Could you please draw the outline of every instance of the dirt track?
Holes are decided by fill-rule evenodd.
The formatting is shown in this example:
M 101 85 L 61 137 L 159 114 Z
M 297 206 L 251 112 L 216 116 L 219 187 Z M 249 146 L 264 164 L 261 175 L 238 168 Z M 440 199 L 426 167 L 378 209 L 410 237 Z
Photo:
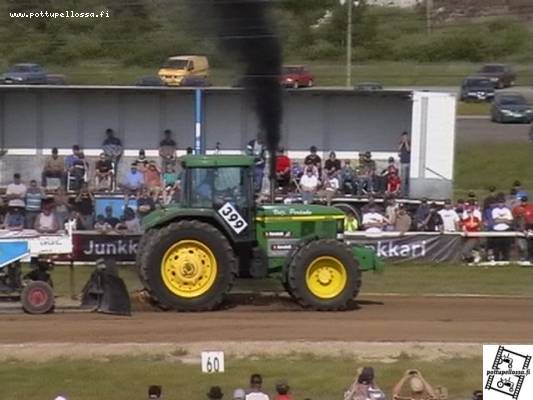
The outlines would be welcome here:
M 516 342 L 533 343 L 533 299 L 517 298 L 402 297 L 376 297 L 364 296 L 353 311 L 338 313 L 321 313 L 303 311 L 285 299 L 269 298 L 215 312 L 183 314 L 155 312 L 139 312 L 130 317 L 119 317 L 79 312 L 67 312 L 41 316 L 14 314 L 0 316 L 0 343 L 27 343 L 31 342 L 50 343 L 74 342 L 81 343 L 119 343 L 237 341 L 260 341 L 269 340 L 292 341 L 366 341 L 506 343 Z

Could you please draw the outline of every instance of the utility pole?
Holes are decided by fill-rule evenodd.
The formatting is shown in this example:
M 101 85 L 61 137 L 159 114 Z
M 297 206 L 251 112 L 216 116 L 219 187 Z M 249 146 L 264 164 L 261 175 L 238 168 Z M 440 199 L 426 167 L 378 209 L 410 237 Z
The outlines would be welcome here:
M 351 88 L 352 84 L 352 35 L 353 23 L 352 19 L 353 9 L 353 0 L 348 0 L 347 3 L 348 10 L 347 14 L 348 16 L 347 22 L 346 55 L 346 86 Z
M 433 0 L 426 0 L 426 25 L 427 35 L 430 35 L 432 31 L 432 16 L 433 4 Z

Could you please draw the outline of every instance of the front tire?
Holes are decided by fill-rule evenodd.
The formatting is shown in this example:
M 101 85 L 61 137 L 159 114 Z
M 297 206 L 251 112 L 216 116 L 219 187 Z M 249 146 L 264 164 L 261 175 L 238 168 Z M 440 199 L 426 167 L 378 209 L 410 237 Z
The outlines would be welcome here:
M 233 250 L 225 236 L 217 229 L 208 223 L 192 220 L 183 220 L 169 225 L 157 231 L 143 248 L 143 254 L 140 258 L 140 274 L 144 278 L 145 287 L 155 302 L 165 308 L 173 309 L 177 311 L 207 311 L 218 307 L 232 287 L 235 278 L 237 262 Z
M 53 310 L 55 303 L 53 288 L 48 283 L 41 281 L 32 281 L 24 288 L 21 294 L 21 301 L 23 310 L 29 314 L 44 314 Z
M 297 251 L 288 268 L 288 282 L 289 292 L 303 307 L 321 311 L 345 310 L 349 307 L 350 303 L 358 294 L 361 284 L 361 276 L 358 263 L 349 248 L 344 244 L 336 240 L 328 239 L 312 241 Z

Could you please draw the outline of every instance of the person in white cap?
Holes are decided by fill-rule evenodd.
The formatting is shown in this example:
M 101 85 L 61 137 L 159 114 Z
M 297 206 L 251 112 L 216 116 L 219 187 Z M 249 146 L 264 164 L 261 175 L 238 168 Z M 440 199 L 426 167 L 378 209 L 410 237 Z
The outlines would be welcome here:
M 58 396 L 53 400 L 67 400 L 67 398 L 63 396 L 60 395 Z

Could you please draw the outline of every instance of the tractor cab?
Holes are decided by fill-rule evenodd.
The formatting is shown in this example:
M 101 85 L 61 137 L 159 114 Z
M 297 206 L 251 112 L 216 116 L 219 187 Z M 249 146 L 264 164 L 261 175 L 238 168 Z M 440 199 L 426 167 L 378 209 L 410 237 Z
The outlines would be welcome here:
M 192 210 L 209 210 L 230 235 L 235 237 L 237 241 L 252 240 L 254 235 L 253 223 L 254 215 L 254 200 L 252 167 L 254 163 L 252 158 L 240 155 L 190 155 L 182 158 L 181 160 L 184 171 L 182 178 L 182 188 L 180 206 L 185 209 Z

